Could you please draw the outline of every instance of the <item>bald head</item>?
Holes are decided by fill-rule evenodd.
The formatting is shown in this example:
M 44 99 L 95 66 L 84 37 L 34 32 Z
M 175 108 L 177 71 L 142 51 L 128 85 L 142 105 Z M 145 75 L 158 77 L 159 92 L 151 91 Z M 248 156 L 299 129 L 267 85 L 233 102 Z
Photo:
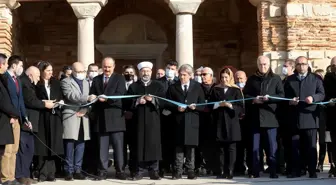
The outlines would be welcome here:
M 27 69 L 26 69 L 25 73 L 29 78 L 34 85 L 36 85 L 40 79 L 40 71 L 37 67 L 33 66 L 31 66 Z
M 80 72 L 85 70 L 84 67 L 84 65 L 83 64 L 79 62 L 75 62 L 74 64 L 73 62 L 72 69 L 74 72 Z

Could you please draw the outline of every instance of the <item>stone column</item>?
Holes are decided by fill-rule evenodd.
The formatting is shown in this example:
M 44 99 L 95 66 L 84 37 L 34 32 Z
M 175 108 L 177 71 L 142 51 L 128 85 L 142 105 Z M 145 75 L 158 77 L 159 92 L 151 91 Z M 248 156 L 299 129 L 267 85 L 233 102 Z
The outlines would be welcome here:
M 175 15 L 176 13 L 176 59 L 180 66 L 184 64 L 188 64 L 192 66 L 193 66 L 193 53 L 194 55 L 193 48 L 193 34 L 192 17 L 196 12 L 199 6 L 203 1 L 204 0 L 168 0 L 169 6 L 172 10 Z
M 95 62 L 95 58 L 94 53 L 95 53 L 94 34 L 94 19 L 101 9 L 107 2 L 107 0 L 96 1 L 92 0 L 85 1 L 73 0 L 68 0 L 74 12 L 78 19 L 78 48 L 77 57 L 79 62 L 83 63 L 86 69 L 87 69 L 88 65 Z

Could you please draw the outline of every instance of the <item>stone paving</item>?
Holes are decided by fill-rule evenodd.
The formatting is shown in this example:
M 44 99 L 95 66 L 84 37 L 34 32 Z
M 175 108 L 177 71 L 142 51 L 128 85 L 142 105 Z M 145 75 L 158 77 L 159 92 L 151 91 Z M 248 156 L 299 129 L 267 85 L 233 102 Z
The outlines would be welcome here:
M 251 179 L 244 177 L 236 177 L 232 180 L 219 180 L 214 177 L 209 177 L 199 178 L 196 180 L 187 180 L 185 175 L 182 180 L 171 180 L 171 176 L 168 176 L 159 181 L 148 180 L 150 178 L 145 178 L 139 181 L 123 181 L 112 179 L 108 179 L 104 181 L 95 181 L 91 180 L 77 181 L 70 181 L 70 182 L 60 179 L 55 182 L 45 182 L 37 184 L 39 185 L 106 185 L 110 184 L 127 185 L 221 185 L 225 184 L 246 185 L 316 185 L 318 182 L 318 185 L 336 185 L 336 178 L 328 178 L 327 172 L 319 173 L 317 179 L 310 179 L 306 177 L 299 178 L 293 179 L 288 179 L 282 175 L 279 179 L 269 179 L 268 175 L 264 174 L 261 178 L 255 179 Z M 109 178 L 113 177 L 112 173 Z

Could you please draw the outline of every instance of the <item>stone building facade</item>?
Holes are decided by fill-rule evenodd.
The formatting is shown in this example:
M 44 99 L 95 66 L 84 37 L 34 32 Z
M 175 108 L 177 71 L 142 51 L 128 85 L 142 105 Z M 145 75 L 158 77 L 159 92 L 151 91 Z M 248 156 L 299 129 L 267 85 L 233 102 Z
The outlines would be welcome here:
M 334 7 L 336 0 L 319 0 L 315 1 L 301 0 L 167 0 L 108 0 L 54 0 L 0 0 L 0 51 L 9 54 L 18 54 L 23 56 L 28 65 L 33 64 L 38 60 L 46 60 L 53 63 L 55 72 L 59 71 L 64 65 L 69 65 L 77 60 L 87 65 L 93 62 L 99 63 L 103 57 L 109 55 L 116 59 L 118 72 L 122 71 L 121 66 L 128 64 L 135 64 L 142 60 L 149 60 L 154 62 L 156 68 L 163 67 L 166 60 L 176 59 L 181 63 L 189 63 L 195 67 L 208 66 L 216 69 L 228 64 L 252 74 L 256 67 L 256 57 L 261 54 L 269 56 L 272 61 L 272 68 L 279 73 L 283 62 L 286 58 L 294 58 L 298 56 L 308 56 L 314 68 L 324 68 L 330 63 L 330 58 L 336 55 L 336 43 L 332 43 L 336 37 L 336 12 Z

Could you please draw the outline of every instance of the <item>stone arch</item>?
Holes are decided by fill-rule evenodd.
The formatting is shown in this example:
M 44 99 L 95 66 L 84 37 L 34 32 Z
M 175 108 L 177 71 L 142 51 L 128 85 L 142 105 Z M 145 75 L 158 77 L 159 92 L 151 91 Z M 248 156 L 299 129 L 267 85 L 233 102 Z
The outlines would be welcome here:
M 165 33 L 157 23 L 152 19 L 144 15 L 140 14 L 127 14 L 118 17 L 111 21 L 103 29 L 99 36 L 96 47 L 99 52 L 104 56 L 111 56 L 116 59 L 127 60 L 149 60 L 155 61 L 156 67 L 162 67 L 162 56 L 167 48 L 168 44 L 167 37 Z

